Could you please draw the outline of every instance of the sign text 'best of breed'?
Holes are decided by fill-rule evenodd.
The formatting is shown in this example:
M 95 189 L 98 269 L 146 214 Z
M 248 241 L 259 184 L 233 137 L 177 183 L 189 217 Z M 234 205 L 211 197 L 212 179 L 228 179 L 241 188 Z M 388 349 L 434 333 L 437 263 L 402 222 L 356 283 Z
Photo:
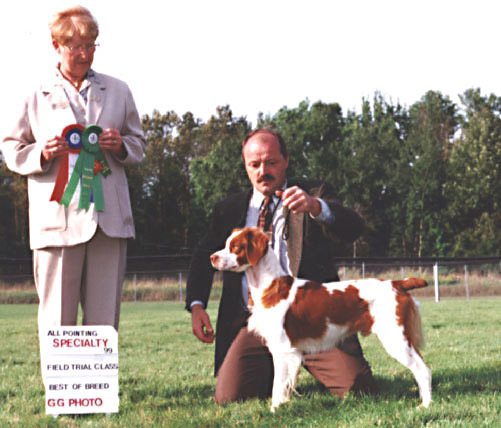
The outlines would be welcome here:
M 99 413 L 117 413 L 119 408 L 118 361 L 118 334 L 112 326 L 60 326 L 52 328 L 47 328 L 40 332 L 40 342 L 42 374 L 46 393 L 46 413 L 51 415 L 68 414 Z

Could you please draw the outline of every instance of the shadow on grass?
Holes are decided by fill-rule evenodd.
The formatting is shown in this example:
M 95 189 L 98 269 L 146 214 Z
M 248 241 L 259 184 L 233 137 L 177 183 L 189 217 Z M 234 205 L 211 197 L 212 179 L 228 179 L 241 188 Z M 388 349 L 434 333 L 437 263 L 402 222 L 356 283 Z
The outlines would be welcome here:
M 501 362 L 496 365 L 491 364 L 476 368 L 467 367 L 463 370 L 452 369 L 438 370 L 434 373 L 433 380 L 433 388 L 439 392 L 445 394 L 463 393 L 493 392 L 497 392 L 501 391 Z
M 130 380 L 123 382 L 121 386 L 121 395 L 132 403 L 146 403 L 160 410 L 174 407 L 179 408 L 189 408 L 200 405 L 200 402 L 213 403 L 214 391 L 214 385 L 209 383 L 191 384 L 173 384 L 167 385 L 157 384 L 153 385 Z M 499 392 L 501 388 L 501 368 L 492 365 L 478 368 L 468 368 L 464 370 L 437 370 L 433 375 L 433 382 L 432 393 L 436 399 L 453 395 L 458 395 Z M 373 396 L 366 396 L 366 399 L 399 401 L 403 400 L 411 402 L 419 399 L 418 387 L 413 377 L 408 375 L 394 377 L 376 376 L 379 393 Z M 317 403 L 321 402 L 324 407 L 336 406 L 340 405 L 340 398 L 333 396 L 329 396 L 325 387 L 311 377 L 307 380 L 303 380 L 298 386 L 297 391 L 301 396 L 300 400 L 308 401 L 308 397 L 314 397 Z
M 123 398 L 127 399 L 132 403 L 147 403 L 156 402 L 155 407 L 159 409 L 173 406 L 180 407 L 190 407 L 195 403 L 211 401 L 214 395 L 214 386 L 210 384 L 186 384 L 164 385 L 160 384 L 150 385 L 133 381 L 127 382 L 122 382 L 120 392 Z
M 432 394 L 435 396 L 443 396 L 459 394 L 475 394 L 480 392 L 491 393 L 499 393 L 501 390 L 501 362 L 497 367 L 493 365 L 487 365 L 483 367 L 475 368 L 468 367 L 463 370 L 451 369 L 437 370 L 432 373 Z M 375 376 L 376 382 L 380 392 L 372 397 L 377 398 L 398 400 L 400 399 L 411 400 L 419 398 L 418 386 L 413 376 L 405 375 L 395 377 Z M 319 393 L 326 393 L 327 389 L 321 384 L 312 378 L 311 381 L 304 382 L 298 387 L 298 391 L 301 395 L 306 396 Z

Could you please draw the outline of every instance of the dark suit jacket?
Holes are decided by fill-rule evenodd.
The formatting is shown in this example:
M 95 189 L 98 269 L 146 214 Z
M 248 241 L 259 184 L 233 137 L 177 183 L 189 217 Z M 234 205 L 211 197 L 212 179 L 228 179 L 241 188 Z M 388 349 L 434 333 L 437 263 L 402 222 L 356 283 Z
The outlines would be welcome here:
M 289 213 L 289 235 L 287 242 L 291 268 L 295 276 L 321 282 L 339 280 L 336 266 L 332 259 L 343 244 L 357 239 L 363 231 L 364 223 L 361 217 L 354 211 L 344 207 L 337 200 L 333 189 L 328 184 L 318 181 L 311 180 L 299 182 L 289 181 L 288 186 L 297 185 L 313 196 L 322 198 L 329 206 L 336 219 L 330 226 L 316 221 L 308 215 L 301 214 L 297 215 Z M 200 300 L 206 308 L 208 302 L 215 270 L 211 265 L 209 257 L 212 253 L 223 248 L 226 240 L 234 228 L 245 226 L 246 216 L 252 189 L 232 195 L 215 205 L 210 226 L 207 235 L 203 238 L 192 257 L 187 282 L 186 308 L 190 310 L 191 303 L 195 300 Z M 232 342 L 246 321 L 249 314 L 242 299 L 241 287 L 242 273 L 223 272 L 223 287 L 216 327 L 215 370 L 216 375 Z

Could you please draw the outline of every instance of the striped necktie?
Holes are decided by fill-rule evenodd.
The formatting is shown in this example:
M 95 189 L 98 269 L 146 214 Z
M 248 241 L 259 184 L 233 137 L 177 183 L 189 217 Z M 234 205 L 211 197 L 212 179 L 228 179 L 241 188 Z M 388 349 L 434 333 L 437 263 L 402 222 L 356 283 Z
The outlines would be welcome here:
M 264 231 L 268 232 L 272 231 L 272 227 L 273 213 L 272 207 L 273 201 L 271 196 L 265 196 L 259 213 L 258 222 L 257 226 Z
M 257 227 L 261 229 L 266 232 L 272 232 L 272 222 L 274 213 L 272 209 L 273 199 L 271 196 L 265 196 L 260 209 L 258 218 Z M 249 289 L 248 294 L 248 299 L 247 304 L 248 310 L 252 312 L 253 306 L 253 300 Z

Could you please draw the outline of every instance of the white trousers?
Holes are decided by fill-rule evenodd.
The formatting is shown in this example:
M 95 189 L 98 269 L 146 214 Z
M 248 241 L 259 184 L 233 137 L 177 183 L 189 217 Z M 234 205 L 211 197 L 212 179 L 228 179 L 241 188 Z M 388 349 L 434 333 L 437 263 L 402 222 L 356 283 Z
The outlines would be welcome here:
M 38 315 L 39 327 L 51 327 L 63 325 L 77 325 L 79 302 L 82 308 L 83 316 L 82 325 L 113 325 L 118 332 L 120 311 L 121 291 L 126 269 L 126 254 L 127 240 L 122 238 L 111 238 L 104 234 L 98 226 L 96 233 L 90 241 L 70 247 L 51 247 L 34 250 L 33 257 L 34 279 L 40 301 Z

